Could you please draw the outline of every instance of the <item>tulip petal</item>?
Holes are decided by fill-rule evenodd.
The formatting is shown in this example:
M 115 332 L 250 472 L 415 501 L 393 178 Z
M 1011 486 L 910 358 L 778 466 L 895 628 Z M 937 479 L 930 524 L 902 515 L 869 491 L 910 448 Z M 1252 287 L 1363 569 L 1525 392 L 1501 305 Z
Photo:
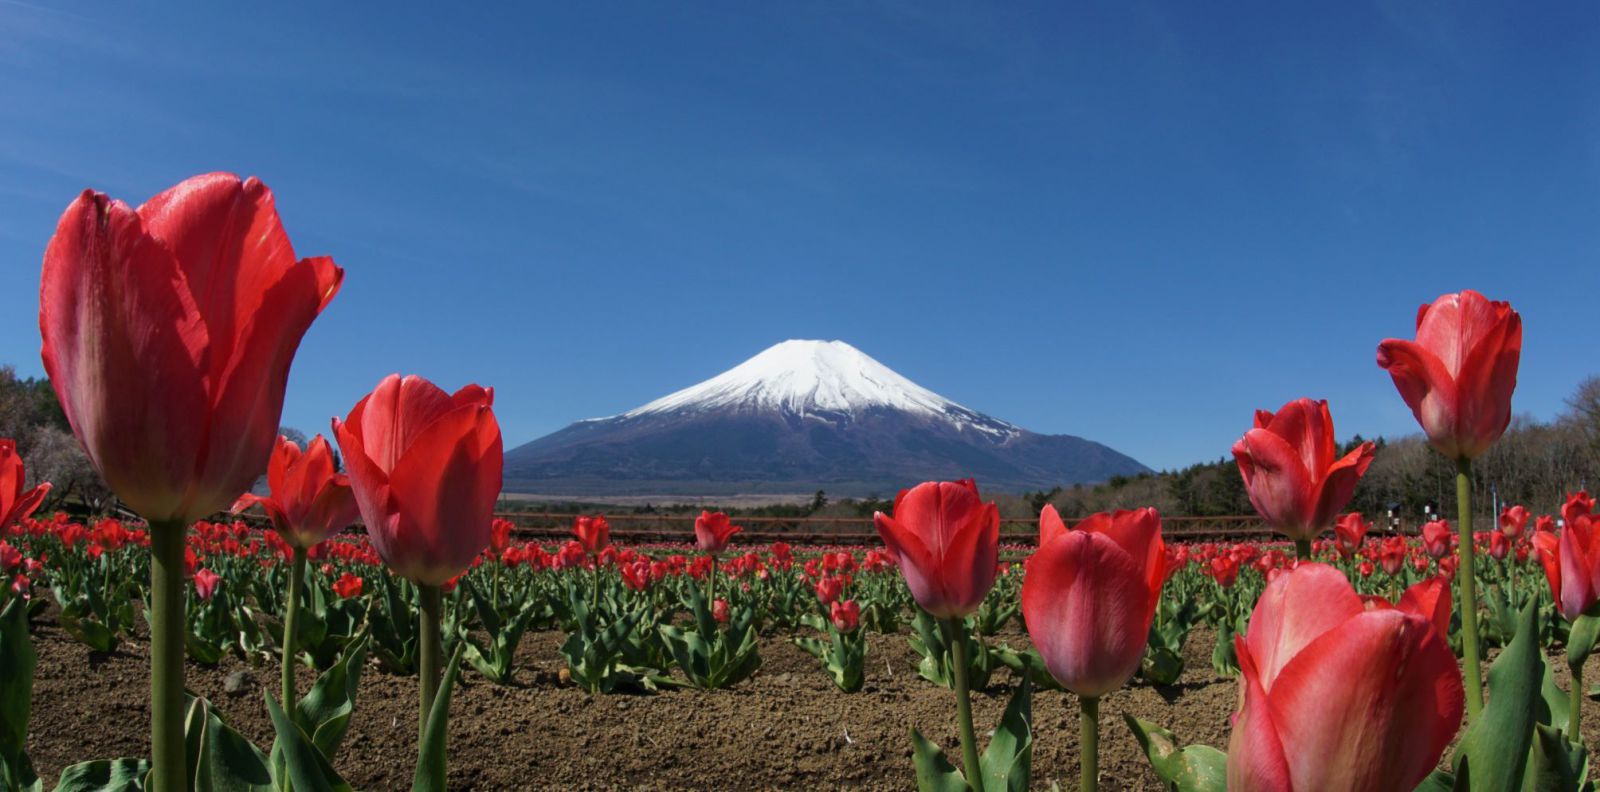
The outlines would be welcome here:
M 298 263 L 262 293 L 255 313 L 243 319 L 231 360 L 213 381 L 213 427 L 226 428 L 226 432 L 212 431 L 207 438 L 207 482 L 218 497 L 227 498 L 249 486 L 269 457 L 280 419 L 290 365 L 301 341 L 329 295 L 326 284 L 343 276 L 330 259 L 320 258 Z
M 1314 503 L 1313 482 L 1302 457 L 1284 438 L 1268 429 L 1251 429 L 1234 446 L 1232 450 L 1244 480 L 1249 498 L 1260 515 L 1273 527 L 1295 538 L 1312 538 L 1303 535 L 1316 527 L 1305 524 Z
M 422 377 L 389 375 L 352 411 L 349 422 L 359 427 L 363 445 L 374 464 L 391 475 L 405 452 L 422 432 L 455 406 L 450 395 Z
M 1456 659 L 1427 618 L 1397 610 L 1364 611 L 1306 645 L 1282 669 L 1266 695 L 1289 764 L 1294 789 L 1327 790 L 1412 789 L 1429 774 L 1460 726 L 1464 696 Z M 1372 669 L 1372 673 L 1347 673 L 1352 669 Z
M 1456 381 L 1439 358 L 1426 348 L 1414 342 L 1389 338 L 1378 345 L 1377 364 L 1388 371 L 1397 389 L 1436 449 L 1453 459 L 1457 454 L 1454 440 L 1458 402 Z
M 1260 672 L 1243 638 L 1236 638 L 1235 643 L 1241 674 L 1241 706 L 1234 723 L 1228 748 L 1226 788 L 1235 792 L 1281 792 L 1294 789 L 1285 752 L 1265 692 L 1259 683 Z
M 153 521 L 194 518 L 183 503 L 204 445 L 205 417 L 211 411 L 204 381 L 210 336 L 180 266 L 170 250 L 146 233 L 138 214 L 120 202 L 86 190 L 64 213 L 44 255 L 40 318 L 43 364 L 73 431 L 109 487 L 143 517 Z
M 1488 336 L 1496 332 L 1495 327 L 1509 308 L 1505 303 L 1491 302 L 1480 293 L 1469 289 L 1458 293 L 1442 295 L 1434 303 L 1419 310 L 1416 338 L 1416 342 L 1433 353 L 1453 379 L 1460 379 L 1469 356 Z
M 1600 571 L 1595 568 L 1596 554 L 1600 552 L 1600 540 L 1591 519 L 1579 519 L 1565 525 L 1560 533 L 1558 559 L 1559 577 L 1563 585 L 1555 593 L 1562 612 L 1569 620 L 1575 620 L 1600 598 L 1600 581 L 1595 580 Z
M 1400 610 L 1422 616 L 1430 621 L 1441 638 L 1448 638 L 1452 614 L 1452 601 L 1449 583 L 1442 577 L 1433 577 L 1417 583 L 1405 590 L 1396 606 Z
M 1029 634 L 1054 679 L 1080 696 L 1098 697 L 1120 688 L 1135 672 L 1143 655 L 1153 613 L 1153 601 L 1142 566 L 1113 540 L 1098 532 L 1073 530 L 1047 543 L 1028 562 L 1020 600 Z
M 288 478 L 296 460 L 300 457 L 301 451 L 298 446 L 285 437 L 280 436 L 269 459 L 267 469 L 267 482 L 270 493 L 286 494 L 290 489 Z
M 463 570 L 488 546 L 494 506 L 502 485 L 502 438 L 497 422 L 487 406 L 467 403 L 444 414 L 416 436 L 392 472 L 390 480 L 394 501 L 403 516 L 399 531 L 391 539 L 391 549 L 401 549 L 394 559 L 384 559 L 398 572 L 420 583 L 439 585 Z
M 1314 480 L 1332 464 L 1337 454 L 1337 448 L 1333 433 L 1332 419 L 1326 401 L 1316 401 L 1306 398 L 1300 398 L 1286 404 L 1261 427 L 1283 439 L 1288 447 L 1296 451 L 1301 460 L 1301 466 Z
M 948 599 L 939 580 L 932 572 L 937 569 L 937 561 L 929 552 L 920 535 L 908 529 L 892 516 L 879 512 L 874 515 L 874 524 L 887 550 L 898 566 L 913 597 L 924 609 L 933 612 L 928 606 L 944 602 Z M 942 614 L 933 613 L 937 618 Z
M 1166 548 L 1161 536 L 1161 522 L 1159 512 L 1153 508 L 1148 507 L 1135 510 L 1120 510 L 1105 516 L 1104 520 L 1090 518 L 1079 524 L 1075 530 L 1087 530 L 1099 533 L 1116 542 L 1146 573 L 1145 579 L 1151 592 L 1157 595 L 1166 577 Z
M 1316 525 L 1326 525 L 1334 522 L 1338 514 L 1349 502 L 1359 481 L 1375 458 L 1375 445 L 1367 441 L 1328 467 L 1319 487 L 1314 521 Z
M 1512 396 L 1516 385 L 1522 339 L 1521 318 L 1504 303 L 1496 303 L 1501 307 L 1492 326 L 1484 329 L 1468 353 L 1456 378 L 1458 399 L 1455 431 L 1458 437 L 1470 439 L 1472 444 L 1464 450 L 1465 455 L 1474 458 L 1481 454 L 1501 436 L 1509 425 L 1512 415 Z
M 1260 670 L 1262 687 L 1270 693 L 1282 667 L 1308 644 L 1366 609 L 1342 573 L 1330 566 L 1312 563 L 1298 566 L 1292 574 L 1280 575 L 1269 583 L 1257 603 L 1246 636 L 1248 647 Z
M 1055 537 L 1067 532 L 1067 527 L 1053 504 L 1046 504 L 1041 511 L 1040 518 L 1040 532 L 1038 540 L 1038 547 L 1042 547 Z
M 359 414 L 366 402 L 366 398 L 352 410 L 348 421 L 332 420 L 332 431 L 339 444 L 358 507 L 370 541 L 381 558 L 391 558 L 390 541 L 398 529 L 399 516 L 394 503 L 388 473 L 367 456 L 359 430 Z

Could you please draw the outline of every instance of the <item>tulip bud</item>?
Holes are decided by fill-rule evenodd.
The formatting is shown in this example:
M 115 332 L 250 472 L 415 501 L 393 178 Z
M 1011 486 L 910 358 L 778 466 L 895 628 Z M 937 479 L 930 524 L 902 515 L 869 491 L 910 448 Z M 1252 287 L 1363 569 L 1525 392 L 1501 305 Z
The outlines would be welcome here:
M 15 442 L 10 439 L 0 439 L 0 535 L 10 526 L 27 518 L 38 508 L 51 487 L 50 483 L 42 483 L 30 489 L 25 489 L 26 476 L 23 459 L 17 452 Z
M 1505 302 L 1492 302 L 1476 291 L 1468 290 L 1455 294 L 1447 294 L 1418 310 L 1416 340 L 1387 339 L 1378 346 L 1377 364 L 1388 371 L 1400 393 L 1428 437 L 1431 445 L 1450 459 L 1472 459 L 1481 455 L 1502 435 L 1512 418 L 1511 399 L 1515 388 L 1522 341 L 1521 317 Z
M 371 542 L 388 568 L 420 585 L 441 585 L 468 567 L 489 544 L 494 506 L 502 485 L 502 437 L 492 409 L 493 391 L 469 384 L 451 396 L 421 377 L 391 375 L 354 407 L 345 421 L 334 420 L 333 427 L 349 469 L 350 480 Z
M 962 617 L 975 611 L 993 586 L 997 573 L 999 514 L 994 502 L 982 503 L 975 481 L 965 480 L 954 482 L 926 482 L 898 493 L 892 516 L 877 512 L 873 521 L 890 555 L 895 559 L 917 603 L 934 618 Z
M 1028 560 L 1020 600 L 1029 635 L 1052 676 L 1068 689 L 1083 697 L 1097 698 L 1122 686 L 1138 668 L 1165 577 L 1166 557 L 1158 513 L 1153 509 L 1096 514 L 1068 530 L 1052 505 L 1046 506 L 1041 515 L 1040 549 Z
M 694 527 L 698 548 L 701 552 L 713 555 L 719 555 L 725 550 L 733 535 L 743 531 L 741 527 L 732 524 L 726 513 L 704 511 L 696 520 Z
M 1253 506 L 1271 527 L 1298 542 L 1309 542 L 1328 527 L 1353 494 L 1355 486 L 1373 459 L 1376 447 L 1369 441 L 1339 458 L 1332 419 L 1326 402 L 1302 398 L 1285 404 L 1276 414 L 1263 411 L 1256 412 L 1255 427 L 1235 443 L 1232 450 Z
M 87 190 L 63 214 L 45 252 L 40 301 L 43 364 L 73 432 L 111 491 L 150 522 L 187 524 L 227 507 L 266 468 L 277 434 L 289 366 L 303 334 L 339 289 L 343 272 L 328 258 L 297 259 L 276 213 L 271 191 L 257 179 L 216 172 L 183 181 L 136 209 Z

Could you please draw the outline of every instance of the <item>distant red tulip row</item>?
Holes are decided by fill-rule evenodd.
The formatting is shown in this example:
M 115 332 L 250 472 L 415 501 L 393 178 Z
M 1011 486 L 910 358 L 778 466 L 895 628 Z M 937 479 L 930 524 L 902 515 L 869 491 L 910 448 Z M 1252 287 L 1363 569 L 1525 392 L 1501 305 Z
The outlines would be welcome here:
M 448 697 L 465 645 L 444 634 L 444 588 L 506 538 L 491 517 L 504 465 L 492 390 L 472 383 L 451 394 L 416 376 L 389 376 L 331 427 L 349 475 L 334 470 L 331 445 L 319 435 L 304 450 L 277 436 L 285 383 L 300 338 L 341 288 L 344 272 L 325 256 L 297 260 L 265 184 L 213 173 L 183 181 L 136 209 L 87 190 L 64 213 L 43 257 L 40 318 L 44 365 L 73 431 L 112 492 L 148 521 L 153 751 L 145 789 L 183 790 L 194 766 L 186 752 L 183 664 L 187 626 L 186 581 L 208 605 L 228 586 L 224 575 L 189 570 L 187 526 L 229 505 L 265 511 L 291 562 L 281 634 L 282 697 L 266 697 L 281 748 L 268 770 L 279 788 L 340 786 L 315 723 L 296 705 L 295 645 L 312 549 L 359 512 L 374 555 L 416 595 L 415 633 L 395 661 L 421 673 L 416 790 L 444 788 Z M 1590 505 L 1576 500 L 1559 535 L 1536 532 L 1532 539 L 1565 618 L 1574 679 L 1570 724 L 1508 725 L 1499 711 L 1539 694 L 1510 688 L 1483 710 L 1476 533 L 1470 524 L 1470 466 L 1507 428 L 1520 355 L 1521 319 L 1509 306 L 1463 290 L 1420 308 L 1415 340 L 1385 340 L 1376 355 L 1435 448 L 1459 466 L 1456 556 L 1448 556 L 1448 528 L 1430 525 L 1423 543 L 1438 570 L 1457 583 L 1462 667 L 1454 659 L 1446 586 L 1426 579 L 1387 599 L 1364 598 L 1341 568 L 1315 561 L 1319 536 L 1334 528 L 1334 552 L 1356 576 L 1397 575 L 1418 557 L 1387 539 L 1362 548 L 1360 516 L 1337 518 L 1375 454 L 1368 443 L 1340 457 L 1327 402 L 1297 398 L 1273 413 L 1262 411 L 1232 450 L 1251 501 L 1265 520 L 1294 543 L 1294 560 L 1273 548 L 1252 559 L 1268 578 L 1248 617 L 1225 595 L 1224 625 L 1236 638 L 1218 662 L 1242 671 L 1241 697 L 1229 750 L 1149 751 L 1158 774 L 1189 789 L 1265 790 L 1410 789 L 1425 780 L 1449 789 L 1456 779 L 1433 769 L 1468 713 L 1469 732 L 1450 767 L 1474 789 L 1509 789 L 1540 773 L 1527 758 L 1582 756 L 1576 727 L 1582 659 L 1593 649 L 1600 562 Z M 997 618 L 986 603 L 1000 576 L 998 512 L 971 481 L 922 483 L 899 494 L 891 512 L 874 516 L 885 550 L 918 608 L 918 643 L 932 660 L 929 673 L 954 687 L 963 758 L 960 771 L 913 731 L 916 774 L 923 788 L 1028 786 L 1032 685 L 1055 684 L 1077 694 L 1082 720 L 1082 789 L 1098 785 L 1099 699 L 1127 683 L 1159 639 L 1171 663 L 1174 635 L 1161 596 L 1175 567 L 1197 564 L 1221 587 L 1237 582 L 1240 553 L 1167 549 L 1153 508 L 1094 515 L 1070 527 L 1048 508 L 1020 586 L 1020 609 L 1042 670 L 1015 652 L 1024 680 L 985 754 L 979 756 L 968 698 L 974 653 L 987 651 L 972 625 Z M 562 568 L 588 569 L 589 591 L 569 585 L 547 603 L 569 624 L 573 680 L 598 693 L 618 684 L 663 685 L 647 668 L 675 664 L 692 684 L 715 688 L 748 676 L 757 664 L 753 608 L 718 580 L 773 561 L 718 560 L 739 528 L 709 512 L 694 525 L 705 587 L 683 587 L 689 623 L 667 619 L 642 642 L 616 643 L 644 619 L 605 596 L 608 562 L 630 589 L 650 587 L 663 560 L 611 556 L 605 520 L 579 521 L 574 543 L 554 554 Z M 812 582 L 832 645 L 806 644 L 848 690 L 863 651 L 856 625 L 893 618 L 842 595 L 849 573 L 836 569 Z M 548 556 L 505 546 L 488 582 L 466 585 L 495 643 L 476 649 L 470 662 L 486 675 L 504 675 L 531 609 L 500 613 L 502 567 Z M 1538 596 L 1517 616 L 1512 595 L 1491 627 L 1509 638 L 1497 662 L 1524 674 L 1542 665 Z M 25 518 L 42 493 L 21 491 L 20 466 L 0 480 L 0 518 Z M 1152 724 L 1129 723 L 1147 747 L 1172 740 Z M 1526 514 L 1501 540 L 1487 538 L 1490 555 L 1506 556 Z M 269 495 L 243 494 L 266 469 Z M 230 616 L 212 606 L 196 616 L 222 623 Z M 340 577 L 343 591 L 360 591 L 364 580 Z

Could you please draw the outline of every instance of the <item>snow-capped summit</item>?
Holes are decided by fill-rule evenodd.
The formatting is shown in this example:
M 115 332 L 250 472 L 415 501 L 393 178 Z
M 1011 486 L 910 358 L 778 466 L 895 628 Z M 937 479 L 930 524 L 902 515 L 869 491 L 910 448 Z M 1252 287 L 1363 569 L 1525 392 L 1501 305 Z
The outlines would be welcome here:
M 1040 435 L 957 404 L 915 383 L 843 341 L 791 340 L 774 345 L 722 374 L 618 415 L 581 421 L 506 453 L 505 481 L 507 490 L 555 495 L 812 493 L 821 488 L 834 495 L 888 494 L 926 480 L 974 477 L 985 490 L 1020 491 L 1099 481 L 1118 474 L 1133 475 L 1147 470 L 1142 464 L 1103 445 L 1068 435 Z
M 844 341 L 794 340 L 779 342 L 724 373 L 612 418 L 635 418 L 653 414 L 714 411 L 730 409 L 752 411 L 766 410 L 827 421 L 847 420 L 874 409 L 899 410 L 946 421 L 958 427 L 969 427 L 993 434 L 1020 431 L 1014 426 L 976 413 L 913 382 Z

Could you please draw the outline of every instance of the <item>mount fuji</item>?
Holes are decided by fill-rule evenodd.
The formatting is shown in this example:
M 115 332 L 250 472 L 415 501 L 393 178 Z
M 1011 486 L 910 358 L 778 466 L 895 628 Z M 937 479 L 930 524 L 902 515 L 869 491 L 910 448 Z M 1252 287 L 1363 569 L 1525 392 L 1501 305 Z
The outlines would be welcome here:
M 1135 475 L 1149 468 L 1106 446 L 1071 435 L 1040 435 L 951 401 L 915 383 L 843 341 L 786 340 L 722 374 L 619 415 L 585 420 L 506 452 L 506 491 L 570 495 L 798 493 L 823 489 L 835 495 L 887 495 L 924 480 L 974 477 L 982 488 L 1014 492 L 1101 481 L 1115 475 Z

